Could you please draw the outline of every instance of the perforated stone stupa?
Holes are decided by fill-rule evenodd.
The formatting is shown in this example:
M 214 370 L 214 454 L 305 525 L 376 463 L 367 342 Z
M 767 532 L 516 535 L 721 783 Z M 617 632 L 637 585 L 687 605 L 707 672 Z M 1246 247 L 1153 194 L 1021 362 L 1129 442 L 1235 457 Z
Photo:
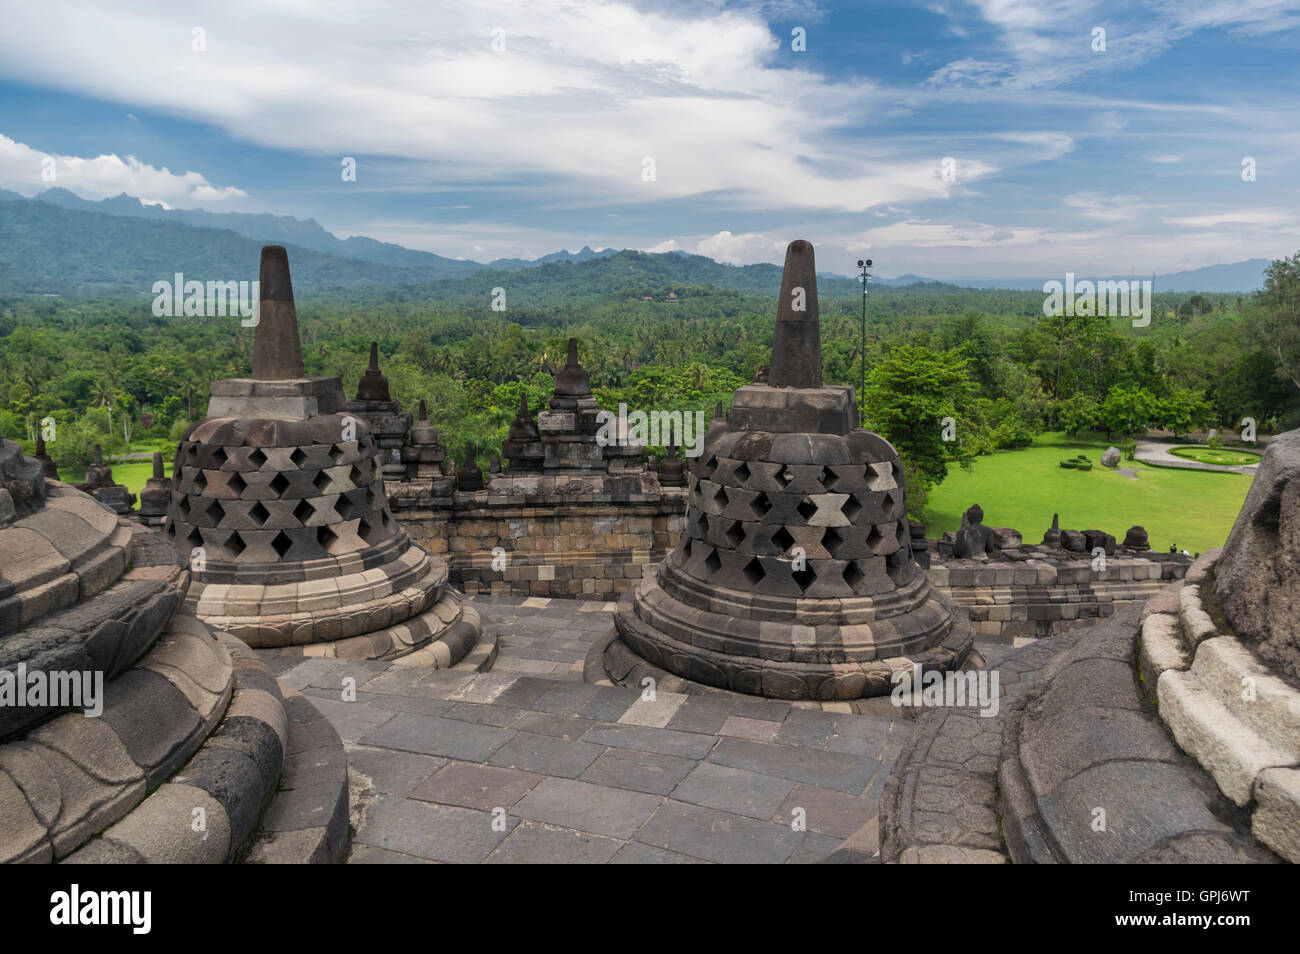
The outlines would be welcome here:
M 788 699 L 850 699 L 889 693 L 891 671 L 916 665 L 943 670 L 961 665 L 970 649 L 973 635 L 966 615 L 933 589 L 913 559 L 902 471 L 897 452 L 885 439 L 857 426 L 853 388 L 822 385 L 815 268 L 812 245 L 796 240 L 787 249 L 768 383 L 739 388 L 726 421 L 709 426 L 701 456 L 692 459 L 686 530 L 666 562 L 642 581 L 632 601 L 615 613 L 616 635 L 605 651 L 604 666 L 613 681 L 635 680 L 655 667 L 692 681 L 738 691 Z
M 347 413 L 339 379 L 305 377 L 286 250 L 280 246 L 264 247 L 261 266 L 261 311 L 254 344 L 253 377 L 213 382 L 208 417 L 196 423 L 181 441 L 175 463 L 168 531 L 191 560 L 196 578 L 187 603 L 201 617 L 257 647 L 295 649 L 308 654 L 382 659 L 401 658 L 413 663 L 447 667 L 464 657 L 479 638 L 479 614 L 448 584 L 446 563 L 414 543 L 390 514 L 374 437 L 361 415 Z

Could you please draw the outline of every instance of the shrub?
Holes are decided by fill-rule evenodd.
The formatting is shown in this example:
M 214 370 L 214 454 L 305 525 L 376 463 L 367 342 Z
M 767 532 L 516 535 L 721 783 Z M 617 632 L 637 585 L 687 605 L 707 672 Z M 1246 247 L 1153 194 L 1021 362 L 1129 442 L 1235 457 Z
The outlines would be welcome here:
M 1064 459 L 1060 461 L 1060 468 L 1073 469 L 1079 466 L 1079 462 L 1072 459 Z

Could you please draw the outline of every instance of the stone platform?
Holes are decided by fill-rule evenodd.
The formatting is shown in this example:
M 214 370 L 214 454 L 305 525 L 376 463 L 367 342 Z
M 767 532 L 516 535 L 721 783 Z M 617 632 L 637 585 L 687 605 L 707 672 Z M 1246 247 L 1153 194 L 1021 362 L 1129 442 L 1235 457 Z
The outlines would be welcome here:
M 500 656 L 491 672 L 420 669 L 374 662 L 263 656 L 331 720 L 345 741 L 351 773 L 354 835 L 349 863 L 488 862 L 686 863 L 717 862 L 804 863 L 822 861 L 873 816 L 890 767 L 912 730 L 912 709 L 895 709 L 883 698 L 875 715 L 853 714 L 846 703 L 790 703 L 709 691 L 659 692 L 651 702 L 639 690 L 582 683 L 584 659 L 608 635 L 614 605 L 601 601 L 478 597 L 474 601 L 487 629 L 500 634 Z M 341 701 L 343 679 L 356 679 L 357 701 Z M 503 823 L 493 828 L 493 809 L 504 809 Z M 791 828 L 799 808 L 807 830 Z

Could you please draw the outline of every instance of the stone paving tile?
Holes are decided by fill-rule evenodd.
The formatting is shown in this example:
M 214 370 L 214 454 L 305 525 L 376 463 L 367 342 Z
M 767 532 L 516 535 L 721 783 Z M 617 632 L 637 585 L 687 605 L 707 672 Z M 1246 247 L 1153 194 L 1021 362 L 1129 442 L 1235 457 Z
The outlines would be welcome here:
M 799 708 L 793 708 L 777 731 L 773 740 L 783 744 L 812 748 L 825 749 L 836 722 L 836 716 L 821 711 Z
M 578 778 L 584 781 L 660 795 L 667 795 L 698 763 L 692 760 L 654 753 L 623 749 L 611 748 L 598 757 Z
M 346 864 L 432 864 L 430 860 L 369 845 L 362 844 L 354 846 L 349 856 L 346 860 Z
M 525 714 L 524 710 L 488 704 L 462 703 L 453 705 L 445 710 L 446 717 L 463 721 L 499 727 L 510 727 Z
M 577 715 L 597 721 L 616 722 L 639 697 L 635 690 L 631 690 L 620 687 L 594 686 L 597 694 L 578 711 Z
M 878 758 L 888 742 L 899 744 L 911 731 L 908 725 L 900 722 L 892 723 L 871 717 L 849 715 L 835 717 L 827 745 L 828 751 L 868 758 Z
M 728 700 L 722 696 L 704 695 L 690 695 L 667 725 L 668 729 L 711 734 L 716 734 L 727 718 L 731 716 L 732 710 Z
M 638 843 L 632 842 L 625 845 L 614 857 L 610 863 L 615 864 L 709 864 L 709 862 L 683 854 Z
M 394 717 L 395 712 L 375 709 L 361 702 L 340 702 L 315 697 L 312 704 L 324 715 L 328 718 L 344 742 L 354 742 Z
M 493 816 L 489 813 L 394 796 L 383 796 L 366 809 L 364 823 L 353 842 L 401 852 L 423 858 L 452 863 L 478 863 L 519 823 L 512 818 L 497 819 L 497 828 L 504 826 L 504 831 L 494 829 Z
M 535 674 L 552 674 L 564 669 L 563 665 L 548 661 L 540 661 L 515 657 L 501 657 L 493 667 L 502 671 Z
M 565 714 L 575 713 L 594 698 L 596 687 L 592 685 L 557 682 L 530 707 L 534 711 Z
M 585 742 L 523 732 L 519 732 L 510 740 L 497 749 L 487 760 L 490 764 L 514 767 L 551 776 L 572 779 L 581 774 L 602 752 L 602 747 Z
M 620 747 L 696 759 L 704 758 L 714 746 L 716 740 L 715 736 L 680 732 L 674 730 L 640 726 L 608 725 L 597 724 L 585 734 L 584 740 L 599 745 Z
M 711 762 L 832 788 L 852 794 L 860 794 L 870 783 L 878 763 L 847 755 L 733 738 L 721 739 L 708 757 Z
M 396 712 L 407 712 L 425 715 L 441 715 L 455 704 L 447 700 L 421 698 L 390 694 L 358 694 L 358 700 L 365 699 L 370 708 Z
M 482 761 L 515 735 L 512 731 L 439 717 L 432 717 L 400 712 L 379 728 L 369 733 L 360 740 L 363 744 L 470 761 Z
M 534 703 L 553 687 L 556 682 L 552 679 L 539 677 L 535 675 L 519 675 L 514 677 L 514 681 L 493 700 L 495 704 L 526 709 L 531 709 Z
M 514 816 L 595 834 L 624 839 L 630 839 L 663 802 L 661 797 L 569 779 L 548 778 L 522 799 L 514 808 Z
M 734 715 L 727 718 L 718 731 L 718 735 L 768 742 L 773 740 L 782 723 L 751 719 Z
M 672 799 L 764 820 L 771 820 L 796 784 L 789 780 L 702 761 L 672 792 Z
M 543 780 L 543 776 L 510 768 L 504 768 L 461 762 L 450 762 L 409 792 L 412 798 L 490 812 L 497 808 L 508 809 Z
M 530 822 L 522 822 L 488 857 L 485 862 L 492 864 L 597 864 L 609 862 L 625 842 L 614 839 L 572 830 L 549 827 Z
M 842 838 L 813 832 L 809 832 L 787 863 L 792 864 L 819 864 L 842 844 Z
M 520 677 L 510 674 L 490 672 L 477 675 L 469 684 L 447 697 L 451 701 L 456 702 L 491 703 L 496 702 L 501 693 L 513 686 Z
M 636 833 L 635 840 L 652 846 L 670 850 L 721 863 L 783 863 L 791 857 L 804 838 L 804 833 L 794 832 L 788 827 L 699 806 L 669 800 Z
M 564 739 L 577 740 L 595 723 L 591 720 L 547 712 L 528 712 L 511 727 L 517 730 Z
M 448 763 L 446 759 L 397 751 L 391 749 L 353 746 L 346 750 L 349 768 L 368 777 L 377 791 L 389 794 L 406 795 L 418 784 Z
M 866 797 L 853 796 L 830 789 L 804 783 L 798 783 L 772 820 L 789 826 L 795 821 L 795 809 L 803 809 L 802 820 L 810 832 L 818 832 L 844 839 L 858 831 L 877 811 L 877 801 Z
M 654 699 L 638 698 L 617 721 L 622 724 L 648 726 L 662 728 L 667 725 L 688 697 L 683 694 L 667 692 L 657 692 Z

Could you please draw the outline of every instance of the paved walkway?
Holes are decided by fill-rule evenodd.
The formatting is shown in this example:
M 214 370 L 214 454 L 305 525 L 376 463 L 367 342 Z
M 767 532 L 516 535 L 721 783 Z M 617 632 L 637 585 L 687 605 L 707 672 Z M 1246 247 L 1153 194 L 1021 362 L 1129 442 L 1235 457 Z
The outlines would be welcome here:
M 1170 453 L 1170 448 L 1176 446 L 1196 446 L 1194 445 L 1173 445 L 1138 440 L 1134 453 L 1135 459 L 1141 462 L 1159 466 L 1183 469 L 1215 471 L 1254 475 L 1258 469 L 1258 465 L 1239 466 L 1210 464 L 1179 457 Z
M 492 672 L 434 671 L 385 663 L 265 656 L 286 681 L 301 689 L 333 723 L 347 745 L 351 776 L 353 837 L 349 863 L 495 862 L 737 862 L 800 863 L 820 861 L 875 815 L 884 782 L 912 727 L 913 710 L 881 706 L 880 715 L 863 716 L 744 696 L 661 692 L 649 700 L 637 690 L 581 683 L 582 662 L 590 646 L 609 631 L 613 604 L 555 599 L 477 598 L 474 604 L 501 636 L 501 656 Z M 343 699 L 347 679 L 355 680 L 355 701 Z M 1012 647 L 985 647 L 990 656 Z

